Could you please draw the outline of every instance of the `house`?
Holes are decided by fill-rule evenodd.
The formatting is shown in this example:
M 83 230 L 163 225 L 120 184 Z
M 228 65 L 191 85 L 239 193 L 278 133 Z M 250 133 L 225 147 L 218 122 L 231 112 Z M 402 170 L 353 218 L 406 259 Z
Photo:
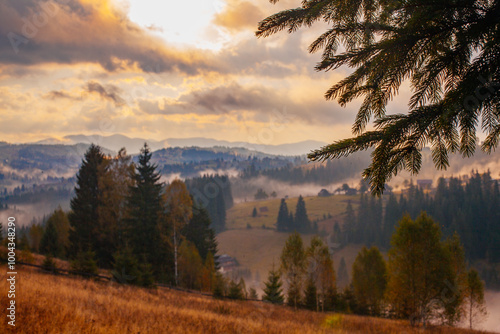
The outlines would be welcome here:
M 217 261 L 219 266 L 219 271 L 222 273 L 231 272 L 234 268 L 238 267 L 238 263 L 236 259 L 226 254 L 223 254 L 218 257 Z

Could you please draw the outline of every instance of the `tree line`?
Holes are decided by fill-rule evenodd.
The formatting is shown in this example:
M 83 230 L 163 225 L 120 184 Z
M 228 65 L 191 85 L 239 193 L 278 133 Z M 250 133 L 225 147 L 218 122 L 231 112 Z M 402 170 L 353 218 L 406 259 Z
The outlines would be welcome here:
M 183 181 L 175 180 L 168 184 L 162 183 L 156 165 L 151 162 L 152 153 L 146 143 L 135 164 L 123 148 L 115 157 L 105 155 L 99 146 L 91 145 L 86 152 L 78 172 L 74 195 L 70 204 L 71 210 L 66 214 L 60 207 L 43 223 L 34 224 L 23 236 L 32 250 L 47 255 L 44 265 L 49 269 L 55 266 L 53 257 L 71 260 L 72 269 L 80 272 L 97 273 L 99 268 L 111 269 L 116 281 L 145 286 L 152 286 L 154 282 L 158 282 L 211 291 L 216 271 L 217 244 L 209 213 L 203 204 L 194 200 Z
M 306 249 L 299 233 L 294 233 L 290 235 L 282 251 L 279 269 L 272 268 L 265 286 L 263 300 L 278 304 L 285 303 L 296 308 L 301 307 L 317 311 L 331 311 L 352 313 L 401 319 L 408 319 L 412 325 L 427 325 L 431 323 L 438 323 L 453 326 L 467 320 L 471 328 L 479 320 L 486 315 L 484 296 L 484 285 L 475 269 L 467 269 L 464 250 L 458 233 L 442 241 L 441 227 L 423 211 L 414 221 L 408 214 L 398 221 L 397 227 L 391 238 L 391 243 L 387 262 L 377 247 L 363 248 L 356 258 L 352 267 L 352 282 L 342 291 L 338 291 L 336 285 L 336 276 L 328 246 L 318 237 L 314 237 Z
M 445 236 L 450 236 L 457 232 L 463 242 L 467 259 L 472 262 L 483 260 L 493 264 L 500 262 L 500 191 L 498 181 L 492 179 L 489 172 L 482 174 L 475 172 L 465 179 L 455 178 L 439 178 L 437 187 L 433 193 L 429 193 L 411 183 L 408 189 L 398 197 L 393 194 L 389 194 L 384 206 L 382 198 L 377 198 L 364 194 L 360 195 L 359 210 L 355 211 L 351 202 L 347 204 L 344 224 L 342 228 L 336 226 L 334 239 L 341 243 L 362 243 L 368 245 L 375 245 L 383 249 L 389 249 L 391 237 L 398 223 L 399 218 L 407 212 L 413 219 L 423 210 L 439 222 Z M 500 287 L 500 280 L 494 270 L 486 269 L 482 275 L 492 287 Z

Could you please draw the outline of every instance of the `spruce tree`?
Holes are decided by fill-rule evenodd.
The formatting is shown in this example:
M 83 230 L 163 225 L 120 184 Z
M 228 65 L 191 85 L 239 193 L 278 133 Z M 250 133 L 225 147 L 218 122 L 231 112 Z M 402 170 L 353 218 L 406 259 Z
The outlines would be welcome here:
M 53 257 L 60 257 L 63 251 L 62 246 L 58 239 L 59 239 L 58 231 L 57 231 L 53 220 L 49 220 L 45 229 L 40 245 L 40 249 L 43 254 L 49 255 Z
M 282 287 L 282 283 L 280 277 L 279 271 L 274 270 L 274 264 L 272 269 L 269 273 L 267 282 L 265 282 L 264 294 L 262 298 L 263 301 L 267 301 L 274 304 L 283 304 L 284 300 Z
M 306 287 L 304 293 L 305 298 L 304 299 L 304 307 L 310 310 L 319 311 L 318 307 L 317 292 L 317 286 L 316 288 L 315 280 L 311 277 L 309 277 L 306 282 Z
M 71 226 L 69 237 L 71 244 L 70 250 L 73 257 L 79 252 L 93 251 L 97 248 L 98 236 L 97 238 L 99 217 L 98 210 L 100 204 L 99 179 L 99 169 L 105 158 L 99 146 L 91 144 L 86 152 L 77 176 L 77 184 L 75 188 L 75 197 L 71 199 L 70 205 L 71 211 L 68 218 Z
M 193 215 L 188 224 L 182 229 L 182 234 L 186 239 L 194 244 L 198 251 L 203 261 L 205 261 L 208 253 L 210 253 L 215 257 L 217 253 L 217 243 L 215 235 L 215 231 L 211 228 L 211 221 L 207 210 L 199 204 L 193 202 L 193 207 L 192 209 Z
M 290 219 L 288 210 L 287 205 L 285 199 L 281 199 L 281 201 L 278 214 L 276 226 L 277 226 L 277 231 L 281 232 L 288 231 L 290 227 Z
M 307 212 L 305 202 L 302 196 L 300 195 L 298 199 L 294 220 L 294 225 L 297 231 L 301 233 L 310 233 L 312 229 L 311 228 L 311 224 L 307 215 Z
M 162 216 L 162 185 L 159 174 L 156 170 L 157 166 L 151 162 L 152 153 L 151 153 L 148 145 L 145 143 L 138 158 L 138 163 L 135 167 L 135 171 L 132 176 L 133 180 L 133 184 L 129 189 L 129 195 L 127 201 L 127 206 L 128 212 L 126 222 L 126 240 L 138 259 L 143 259 L 148 263 L 152 264 L 154 272 L 159 275 L 168 271 L 172 274 L 173 266 L 166 263 L 169 259 L 172 264 L 172 251 L 168 247 L 169 243 L 161 238 L 160 223 Z

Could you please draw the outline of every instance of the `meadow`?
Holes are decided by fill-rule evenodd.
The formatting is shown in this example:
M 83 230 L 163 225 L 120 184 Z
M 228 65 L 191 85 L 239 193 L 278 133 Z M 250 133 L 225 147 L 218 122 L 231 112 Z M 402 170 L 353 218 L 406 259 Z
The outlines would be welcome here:
M 481 333 L 476 331 L 438 327 L 425 330 L 410 327 L 406 321 L 387 320 L 350 315 L 328 314 L 293 309 L 285 306 L 276 306 L 260 302 L 217 300 L 207 296 L 165 289 L 151 290 L 121 285 L 113 282 L 103 282 L 71 277 L 49 275 L 34 269 L 19 267 L 16 301 L 17 309 L 16 330 L 7 329 L 5 311 L 2 306 L 2 333 L 50 334 L 95 333 L 121 334 L 126 333 L 297 333 L 411 333 Z M 0 291 L 7 291 L 6 279 L 2 277 L 0 284 Z M 0 304 L 5 306 L 8 300 L 3 292 L 0 296 Z
M 271 199 L 237 203 L 227 211 L 226 225 L 227 229 L 244 229 L 248 226 L 258 228 L 266 227 L 267 228 L 275 228 L 275 224 L 277 219 L 281 199 L 277 198 Z M 320 230 L 324 228 L 327 231 L 331 231 L 334 221 L 338 221 L 342 225 L 347 204 L 350 199 L 355 211 L 359 203 L 359 196 L 355 196 L 335 195 L 336 196 L 324 197 L 312 196 L 304 198 L 309 219 L 312 221 L 323 219 L 324 215 L 328 216 L 330 214 L 332 218 L 319 223 Z M 288 198 L 286 201 L 289 212 L 295 213 L 295 209 L 297 202 L 297 198 Z M 252 217 L 252 212 L 255 207 L 257 211 L 257 217 Z

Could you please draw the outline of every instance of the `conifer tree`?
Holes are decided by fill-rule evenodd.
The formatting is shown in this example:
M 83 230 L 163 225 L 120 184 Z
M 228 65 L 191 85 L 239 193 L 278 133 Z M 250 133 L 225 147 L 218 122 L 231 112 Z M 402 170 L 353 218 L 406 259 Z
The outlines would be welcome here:
M 57 229 L 56 229 L 54 221 L 49 219 L 46 226 L 45 231 L 41 240 L 40 249 L 43 254 L 49 255 L 53 257 L 60 257 L 63 251 L 62 246 L 59 242 L 59 237 Z
M 133 251 L 137 258 L 151 264 L 157 277 L 164 273 L 172 273 L 172 252 L 169 246 L 169 242 L 162 237 L 162 231 L 160 227 L 163 209 L 162 189 L 163 185 L 160 181 L 160 174 L 156 171 L 157 166 L 151 162 L 152 153 L 151 153 L 148 145 L 145 143 L 138 158 L 138 163 L 132 176 L 133 182 L 129 189 L 129 194 L 127 200 L 126 237 L 126 241 Z
M 276 226 L 277 226 L 277 231 L 281 232 L 288 231 L 290 228 L 290 218 L 287 206 L 285 199 L 281 199 L 281 201 L 278 214 Z
M 307 212 L 305 202 L 302 196 L 300 195 L 296 206 L 296 210 L 294 218 L 294 226 L 297 232 L 304 233 L 310 233 L 312 229 L 311 228 L 311 224 L 307 215 Z
M 319 311 L 318 304 L 317 293 L 317 289 L 315 281 L 312 277 L 309 277 L 306 281 L 305 285 L 304 298 L 304 304 L 305 308 L 310 310 Z
M 100 204 L 99 177 L 99 169 L 105 158 L 99 146 L 91 144 L 86 152 L 77 176 L 77 184 L 75 188 L 75 197 L 70 201 L 71 211 L 68 218 L 71 226 L 69 237 L 71 244 L 71 255 L 74 256 L 79 252 L 85 252 L 92 251 L 96 248 L 98 239 L 97 235 L 99 218 L 98 209 Z
M 193 203 L 192 211 L 193 215 L 189 222 L 182 230 L 182 234 L 186 239 L 194 244 L 200 254 L 202 261 L 206 261 L 207 254 L 210 253 L 215 257 L 217 253 L 217 243 L 215 235 L 215 231 L 211 228 L 211 221 L 206 209 L 197 203 Z
M 245 296 L 241 282 L 238 283 L 233 280 L 232 279 L 229 285 L 227 298 L 241 300 L 245 299 Z
M 259 298 L 256 290 L 254 289 L 256 288 L 250 287 L 249 290 L 248 295 L 248 299 L 253 300 L 258 300 L 258 298 Z
M 264 294 L 261 300 L 267 301 L 274 304 L 283 304 L 284 300 L 281 280 L 279 272 L 275 270 L 273 264 L 273 269 L 269 272 L 268 279 L 265 283 Z

